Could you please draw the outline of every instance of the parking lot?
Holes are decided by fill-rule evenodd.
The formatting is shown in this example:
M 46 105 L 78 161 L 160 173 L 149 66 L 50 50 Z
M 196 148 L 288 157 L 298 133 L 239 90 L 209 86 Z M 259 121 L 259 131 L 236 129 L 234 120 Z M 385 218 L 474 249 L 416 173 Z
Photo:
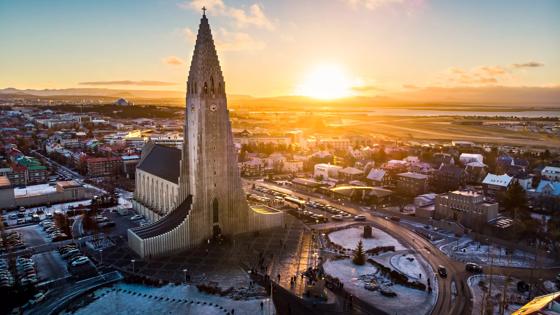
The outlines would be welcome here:
M 266 198 L 254 198 L 261 202 L 268 203 L 266 202 L 273 203 L 292 210 L 296 216 L 308 223 L 325 223 L 330 221 L 361 220 L 361 217 L 356 217 L 349 213 L 333 206 L 325 203 L 304 200 L 282 191 L 276 190 L 261 186 L 256 185 L 252 191 L 255 195 Z

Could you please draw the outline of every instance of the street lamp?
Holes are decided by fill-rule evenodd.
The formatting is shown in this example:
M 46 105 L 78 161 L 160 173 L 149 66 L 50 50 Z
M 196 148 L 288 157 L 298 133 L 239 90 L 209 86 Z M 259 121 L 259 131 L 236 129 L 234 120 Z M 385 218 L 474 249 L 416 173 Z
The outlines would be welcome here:
M 184 270 L 183 268 L 184 278 L 185 283 L 187 283 L 187 274 L 188 270 L 185 268 Z
M 131 259 L 133 273 L 135 273 L 135 259 Z
M 101 249 L 99 250 L 100 254 L 100 265 L 104 264 L 103 263 L 103 255 L 102 257 L 103 253 L 103 249 Z
M 318 256 L 319 256 L 317 252 L 316 251 L 313 255 L 314 261 L 314 268 L 318 267 L 317 266 L 317 264 Z

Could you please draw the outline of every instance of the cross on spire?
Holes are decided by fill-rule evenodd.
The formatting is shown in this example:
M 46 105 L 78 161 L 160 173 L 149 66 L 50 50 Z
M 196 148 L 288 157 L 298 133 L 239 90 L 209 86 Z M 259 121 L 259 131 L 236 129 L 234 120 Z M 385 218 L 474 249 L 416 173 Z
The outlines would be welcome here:
M 203 15 L 204 16 L 205 16 L 206 10 L 207 10 L 205 6 L 202 7 Z

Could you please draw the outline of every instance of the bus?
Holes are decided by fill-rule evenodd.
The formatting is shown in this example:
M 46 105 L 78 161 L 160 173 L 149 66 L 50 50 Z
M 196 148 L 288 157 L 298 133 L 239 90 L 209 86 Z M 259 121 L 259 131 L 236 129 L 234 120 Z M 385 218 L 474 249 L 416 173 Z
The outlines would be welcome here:
M 304 209 L 305 207 L 306 202 L 305 201 L 295 197 L 287 196 L 288 197 L 284 197 L 284 205 L 286 206 L 300 210 Z

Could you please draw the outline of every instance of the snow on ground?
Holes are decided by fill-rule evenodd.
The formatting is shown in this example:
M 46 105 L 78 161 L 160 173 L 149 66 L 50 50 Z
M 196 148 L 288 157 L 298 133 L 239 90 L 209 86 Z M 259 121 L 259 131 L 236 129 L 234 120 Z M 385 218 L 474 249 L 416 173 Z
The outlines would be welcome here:
M 56 192 L 56 186 L 52 186 L 48 184 L 40 184 L 36 185 L 31 185 L 27 186 L 24 188 L 14 188 L 14 194 L 16 198 L 24 197 L 29 196 L 42 195 Z
M 402 250 L 406 248 L 397 241 L 397 240 L 385 232 L 376 228 L 372 228 L 373 234 L 373 238 L 363 238 L 363 228 L 354 227 L 346 229 L 333 232 L 328 235 L 330 241 L 347 249 L 355 249 L 359 241 L 362 239 L 364 250 L 368 250 L 376 247 L 385 246 L 395 246 L 395 250 Z
M 515 250 L 509 253 L 505 247 L 497 246 L 490 246 L 476 242 L 467 237 L 462 237 L 459 241 L 459 246 L 457 246 L 457 242 L 453 242 L 441 247 L 440 249 L 449 256 L 458 260 L 465 262 L 473 262 L 483 264 L 491 264 L 498 266 L 505 266 L 523 268 L 533 268 L 537 262 L 540 265 L 553 263 L 549 258 L 548 260 L 540 256 L 538 262 L 535 261 L 535 255 L 521 250 Z
M 392 256 L 390 260 L 391 266 L 395 269 L 401 272 L 411 278 L 417 280 L 421 280 L 425 283 L 426 275 L 424 268 L 421 266 L 417 256 L 413 254 L 407 253 L 397 254 Z
M 168 285 L 160 288 L 141 285 L 120 283 L 111 288 L 104 288 L 94 291 L 94 297 L 100 297 L 72 314 L 82 315 L 111 315 L 115 314 L 124 315 L 149 314 L 199 314 L 204 315 L 223 314 L 234 309 L 236 314 L 260 314 L 265 315 L 276 313 L 270 299 L 237 300 L 201 293 L 195 286 L 185 285 Z M 261 312 L 260 304 L 262 300 L 264 307 Z M 113 288 L 121 289 L 121 291 L 114 290 Z M 122 290 L 133 291 L 131 293 Z M 69 314 L 68 311 L 61 314 Z
M 560 284 L 557 284 L 556 282 L 548 280 L 547 280 L 543 282 L 543 285 L 546 290 L 551 293 L 555 292 L 560 291 Z
M 363 266 L 358 266 L 353 264 L 350 259 L 330 261 L 324 262 L 323 267 L 326 273 L 338 278 L 344 283 L 344 289 L 361 299 L 391 314 L 429 314 L 437 298 L 437 294 L 434 293 L 430 294 L 426 291 L 417 290 L 398 285 L 391 285 L 386 279 L 384 282 L 388 283 L 387 287 L 398 295 L 395 297 L 385 297 L 378 291 L 370 291 L 364 288 L 366 281 L 367 275 L 377 276 L 379 278 L 383 277 L 377 273 L 377 268 L 367 263 Z
M 489 288 L 490 277 L 486 275 L 475 275 L 470 277 L 467 281 L 473 297 L 473 307 L 472 314 L 481 314 L 481 308 L 486 295 L 479 284 L 482 280 L 485 284 L 486 288 Z M 517 291 L 517 285 L 518 279 L 511 278 L 506 288 L 506 298 L 507 304 L 509 304 L 505 310 L 504 314 L 509 315 L 526 303 L 528 302 L 527 297 Z M 494 308 L 492 314 L 500 314 L 500 305 L 506 280 L 506 276 L 493 276 L 492 281 L 492 295 Z

